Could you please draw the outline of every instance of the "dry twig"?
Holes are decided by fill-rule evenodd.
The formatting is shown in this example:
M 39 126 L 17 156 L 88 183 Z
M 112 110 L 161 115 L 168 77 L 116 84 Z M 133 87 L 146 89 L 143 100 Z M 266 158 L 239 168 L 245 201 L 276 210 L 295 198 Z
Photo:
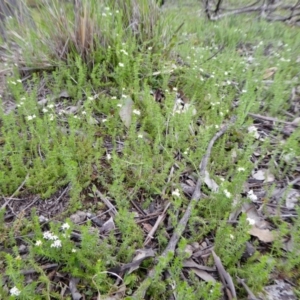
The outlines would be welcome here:
M 300 14 L 299 10 L 300 6 L 300 1 L 299 0 L 293 5 L 287 5 L 282 2 L 284 1 L 279 1 L 275 4 L 273 1 L 259 0 L 247 6 L 235 9 L 221 7 L 222 0 L 218 0 L 214 10 L 211 6 L 211 0 L 204 0 L 204 9 L 205 13 L 209 20 L 214 21 L 218 20 L 222 18 L 230 16 L 244 13 L 259 12 L 260 17 L 264 18 L 269 21 L 290 21 L 299 22 L 300 19 L 296 19 Z M 279 16 L 271 15 L 277 10 L 288 12 L 286 16 Z
M 152 228 L 150 232 L 148 234 L 145 240 L 144 245 L 145 246 L 150 242 L 160 223 L 164 220 L 166 216 L 166 212 L 170 204 L 170 202 L 168 202 L 164 210 L 161 215 L 157 218 L 157 220 L 155 224 Z

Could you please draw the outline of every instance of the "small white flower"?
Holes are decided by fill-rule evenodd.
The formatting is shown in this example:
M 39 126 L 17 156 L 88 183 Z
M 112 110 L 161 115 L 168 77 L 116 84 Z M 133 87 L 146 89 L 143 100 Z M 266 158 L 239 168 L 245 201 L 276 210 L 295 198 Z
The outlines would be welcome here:
M 22 83 L 22 80 L 20 79 L 17 80 L 18 83 Z
M 247 217 L 247 220 L 250 225 L 255 225 L 256 221 L 255 223 L 255 220 L 249 217 Z
M 82 111 L 82 115 L 86 115 L 86 111 Z
M 57 239 L 58 240 L 53 241 L 55 242 L 51 244 L 50 247 L 53 248 L 53 247 L 56 248 L 60 248 L 62 246 L 61 241 Z
M 37 246 L 41 246 L 42 245 L 42 241 L 41 240 L 37 240 L 35 244 Z
M 107 122 L 107 119 L 102 119 L 102 123 L 103 123 Z
M 24 101 L 27 99 L 24 97 L 23 97 L 19 100 Z M 0 97 L 1 97 L 1 96 L 0 95 Z
M 32 120 L 37 117 L 35 116 L 37 115 L 31 115 L 33 116 L 27 116 L 27 120 Z
M 51 240 L 57 240 L 58 238 L 57 236 L 52 234 L 50 231 L 47 231 L 43 233 L 43 235 L 44 239 Z
M 228 74 L 227 70 L 226 72 L 225 70 L 224 75 L 227 76 Z
M 108 153 L 106 156 L 106 159 L 109 160 L 112 158 L 111 154 Z
M 103 17 L 107 16 L 106 13 L 102 13 L 102 16 L 105 16 Z
M 51 109 L 54 108 L 54 104 L 49 104 L 48 107 L 49 108 Z
M 13 296 L 19 296 L 21 292 L 18 288 L 14 286 L 11 290 L 10 288 L 10 294 Z
M 143 138 L 143 135 L 142 134 L 138 134 L 138 138 Z
M 218 113 L 221 115 L 219 116 L 224 116 L 224 113 L 222 112 Z
M 52 236 L 52 233 L 49 231 L 47 231 L 43 233 L 43 238 L 45 239 L 49 239 L 50 236 Z
M 116 10 L 116 14 L 119 14 L 119 10 Z
M 119 66 L 123 68 L 124 67 L 124 63 L 119 62 Z
M 250 200 L 254 202 L 258 200 L 258 197 L 254 194 L 253 190 L 249 190 L 249 193 L 248 191 L 247 196 Z
M 77 251 L 77 250 L 73 248 L 71 251 L 72 253 L 76 253 Z
M 216 124 L 215 127 L 217 129 L 219 129 L 219 125 Z
M 232 240 L 234 239 L 234 236 L 231 234 L 229 235 Z
M 116 100 L 118 98 L 116 96 L 112 96 L 111 98 L 112 100 Z
M 231 197 L 231 193 L 226 189 L 225 188 L 224 193 L 227 198 L 230 198 Z
M 153 48 L 152 47 L 148 47 L 148 49 L 150 52 Z
M 52 121 L 54 120 L 54 115 L 52 114 L 49 115 L 49 120 Z
M 122 94 L 121 97 L 123 98 L 127 98 L 128 96 L 124 94 Z M 123 90 L 124 90 L 124 89 L 123 88 Z
M 138 115 L 142 114 L 141 113 L 139 110 L 135 109 L 133 111 L 134 114 Z
M 50 238 L 50 240 L 57 240 L 58 238 L 58 236 L 54 235 L 53 234 Z
M 70 228 L 70 225 L 68 223 L 64 223 L 61 228 L 64 230 L 66 230 Z
M 14 85 L 16 85 L 16 82 L 12 81 L 10 83 Z
M 122 107 L 122 104 L 118 103 L 120 104 L 117 104 L 117 107 Z
M 240 172 L 241 172 L 245 171 L 245 168 L 241 167 L 238 167 L 237 171 Z
M 179 90 L 175 87 L 173 87 L 173 91 L 177 91 Z
M 107 11 L 109 11 L 111 9 L 108 7 L 103 8 Z
M 47 108 L 43 108 L 42 110 L 45 114 L 46 112 L 47 114 L 48 110 Z
M 186 155 L 187 155 L 189 151 L 189 147 L 188 149 L 187 147 L 183 154 Z
M 175 189 L 172 193 L 173 196 L 180 197 L 180 193 L 178 189 Z

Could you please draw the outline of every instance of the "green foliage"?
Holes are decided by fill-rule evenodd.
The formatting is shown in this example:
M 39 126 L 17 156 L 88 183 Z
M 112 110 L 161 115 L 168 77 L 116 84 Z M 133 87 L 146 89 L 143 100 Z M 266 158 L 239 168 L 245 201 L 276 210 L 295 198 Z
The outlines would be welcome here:
M 249 239 L 249 233 L 248 235 L 249 226 L 245 217 L 242 217 L 239 221 L 238 225 L 234 228 L 223 221 L 218 227 L 215 238 L 215 251 L 220 257 L 223 264 L 226 269 L 230 268 L 236 265 L 240 260 L 243 254 L 245 249 L 246 243 Z
M 56 216 L 48 225 L 48 237 L 34 212 L 30 218 L 20 218 L 10 227 L 6 226 L 4 210 L 0 212 L 0 242 L 9 252 L 0 252 L 0 268 L 7 280 L 9 288 L 17 287 L 21 292 L 20 299 L 28 299 L 37 292 L 37 286 L 42 286 L 38 296 L 48 299 L 61 299 L 60 295 L 51 289 L 52 283 L 38 262 L 42 259 L 59 264 L 64 272 L 80 280 L 80 290 L 88 299 L 100 295 L 110 295 L 116 290 L 114 279 L 106 271 L 112 267 L 131 262 L 137 249 L 142 249 L 145 235 L 132 208 L 132 202 L 146 210 L 155 202 L 160 206 L 169 200 L 166 223 L 161 223 L 155 234 L 157 249 L 160 254 L 169 242 L 170 227 L 175 229 L 190 200 L 180 188 L 179 182 L 183 176 L 190 182 L 197 181 L 200 162 L 212 137 L 233 115 L 237 116 L 236 124 L 214 145 L 207 171 L 220 188 L 214 193 L 203 183 L 202 190 L 205 194 L 194 208 L 186 231 L 180 241 L 176 252 L 160 259 L 155 268 L 157 272 L 148 291 L 149 297 L 167 299 L 173 292 L 178 299 L 221 299 L 221 285 L 202 281 L 191 272 L 186 281 L 182 280 L 182 265 L 187 256 L 185 247 L 193 242 L 201 244 L 206 237 L 214 237 L 214 247 L 226 270 L 235 280 L 237 276 L 244 279 L 252 291 L 258 292 L 267 284 L 274 269 L 299 280 L 299 214 L 290 222 L 273 218 L 272 223 L 279 230 L 278 238 L 263 255 L 258 252 L 248 259 L 243 258 L 246 242 L 250 240 L 248 222 L 245 215 L 240 216 L 234 225 L 227 224 L 229 214 L 245 200 L 241 195 L 252 170 L 256 167 L 250 158 L 257 149 L 260 154 L 256 164 L 269 157 L 269 166 L 279 180 L 297 172 L 299 153 L 299 127 L 283 143 L 278 129 L 278 141 L 274 145 L 270 138 L 256 139 L 247 129 L 252 122 L 247 113 L 264 113 L 283 119 L 282 111 L 288 109 L 289 90 L 296 84 L 292 80 L 298 72 L 296 64 L 288 60 L 289 54 L 294 60 L 300 45 L 293 30 L 285 30 L 282 25 L 259 22 L 245 22 L 239 17 L 221 20 L 217 23 L 208 23 L 183 7 L 161 12 L 153 1 L 131 0 L 82 1 L 82 5 L 74 12 L 71 4 L 63 5 L 57 0 L 50 3 L 43 1 L 33 15 L 37 25 L 36 30 L 19 28 L 12 23 L 9 41 L 15 41 L 22 51 L 16 62 L 19 68 L 33 67 L 35 71 L 24 71 L 27 79 L 21 78 L 17 69 L 8 76 L 0 107 L 0 189 L 2 197 L 32 195 L 47 199 L 61 188 L 69 186 L 71 199 L 67 214 L 80 208 L 98 213 L 106 208 L 97 196 L 96 187 L 112 201 L 118 212 L 114 218 L 116 230 L 102 236 L 89 224 L 74 225 L 70 220 L 59 222 L 64 216 Z M 146 277 L 146 271 L 142 268 L 123 277 L 127 297 L 131 295 Z M 120 117 L 120 110 L 129 98 L 132 102 L 132 114 L 129 126 L 125 126 Z M 278 69 L 268 90 L 262 80 L 266 69 L 274 66 Z M 23 235 L 29 249 L 28 256 L 20 257 L 16 236 Z M 181 111 L 175 104 L 177 91 L 189 98 L 188 109 Z M 21 270 L 34 269 L 39 279 L 27 284 Z M 237 51 L 247 43 L 253 45 L 253 60 L 249 63 L 246 55 Z M 264 56 L 264 49 L 271 42 L 275 52 L 280 54 L 282 59 L 274 55 Z M 159 104 L 151 94 L 158 88 L 164 92 L 164 100 Z M 8 113 L 4 109 L 7 98 L 16 103 L 16 109 Z M 283 247 L 283 239 L 292 239 L 294 246 L 286 252 Z M 10 292 L 1 286 L 0 293 L 9 300 Z M 80 235 L 79 241 L 72 237 L 72 229 Z M 161 276 L 167 268 L 169 277 L 163 281 Z M 150 269 L 153 263 L 150 258 L 145 265 Z M 178 53 L 185 63 L 180 65 Z M 40 93 L 43 88 L 47 91 L 42 97 Z M 177 187 L 179 195 L 172 194 Z M 69 225 L 62 229 L 63 222 Z

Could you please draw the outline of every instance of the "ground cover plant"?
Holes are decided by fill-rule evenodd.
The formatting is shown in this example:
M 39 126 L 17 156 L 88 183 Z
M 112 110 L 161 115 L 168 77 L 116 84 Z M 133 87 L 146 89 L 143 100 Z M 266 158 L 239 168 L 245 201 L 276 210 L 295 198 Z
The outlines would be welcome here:
M 196 1 L 168 3 L 161 7 L 153 0 L 101 1 L 69 1 L 29 1 L 18 14 L 26 13 L 26 18 L 7 18 L 1 44 L 0 103 L 0 227 L 0 299 L 196 299 L 269 299 L 278 293 L 278 299 L 297 299 L 300 294 L 299 226 L 300 150 L 299 28 L 290 24 L 268 22 L 252 14 L 225 17 L 213 22 L 206 18 L 204 8 Z

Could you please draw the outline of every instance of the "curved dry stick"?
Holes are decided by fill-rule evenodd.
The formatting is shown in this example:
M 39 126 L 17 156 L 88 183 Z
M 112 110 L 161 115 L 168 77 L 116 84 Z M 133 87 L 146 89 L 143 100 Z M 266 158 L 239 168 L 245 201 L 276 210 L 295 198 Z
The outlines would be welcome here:
M 201 188 L 210 156 L 212 148 L 215 142 L 228 130 L 229 126 L 234 123 L 236 119 L 232 118 L 230 122 L 217 132 L 210 141 L 205 154 L 204 155 L 199 166 L 200 172 L 199 177 L 197 181 L 195 189 L 190 202 L 183 216 L 179 222 L 167 246 L 160 256 L 155 260 L 163 263 L 161 270 L 165 268 L 167 263 L 165 258 L 169 257 L 170 253 L 174 256 L 176 246 L 186 227 L 192 211 L 195 206 L 201 198 Z M 152 280 L 157 274 L 156 268 L 150 270 L 147 278 L 142 282 L 140 286 L 133 295 L 133 299 L 145 299 L 145 295 L 147 290 L 150 285 Z

